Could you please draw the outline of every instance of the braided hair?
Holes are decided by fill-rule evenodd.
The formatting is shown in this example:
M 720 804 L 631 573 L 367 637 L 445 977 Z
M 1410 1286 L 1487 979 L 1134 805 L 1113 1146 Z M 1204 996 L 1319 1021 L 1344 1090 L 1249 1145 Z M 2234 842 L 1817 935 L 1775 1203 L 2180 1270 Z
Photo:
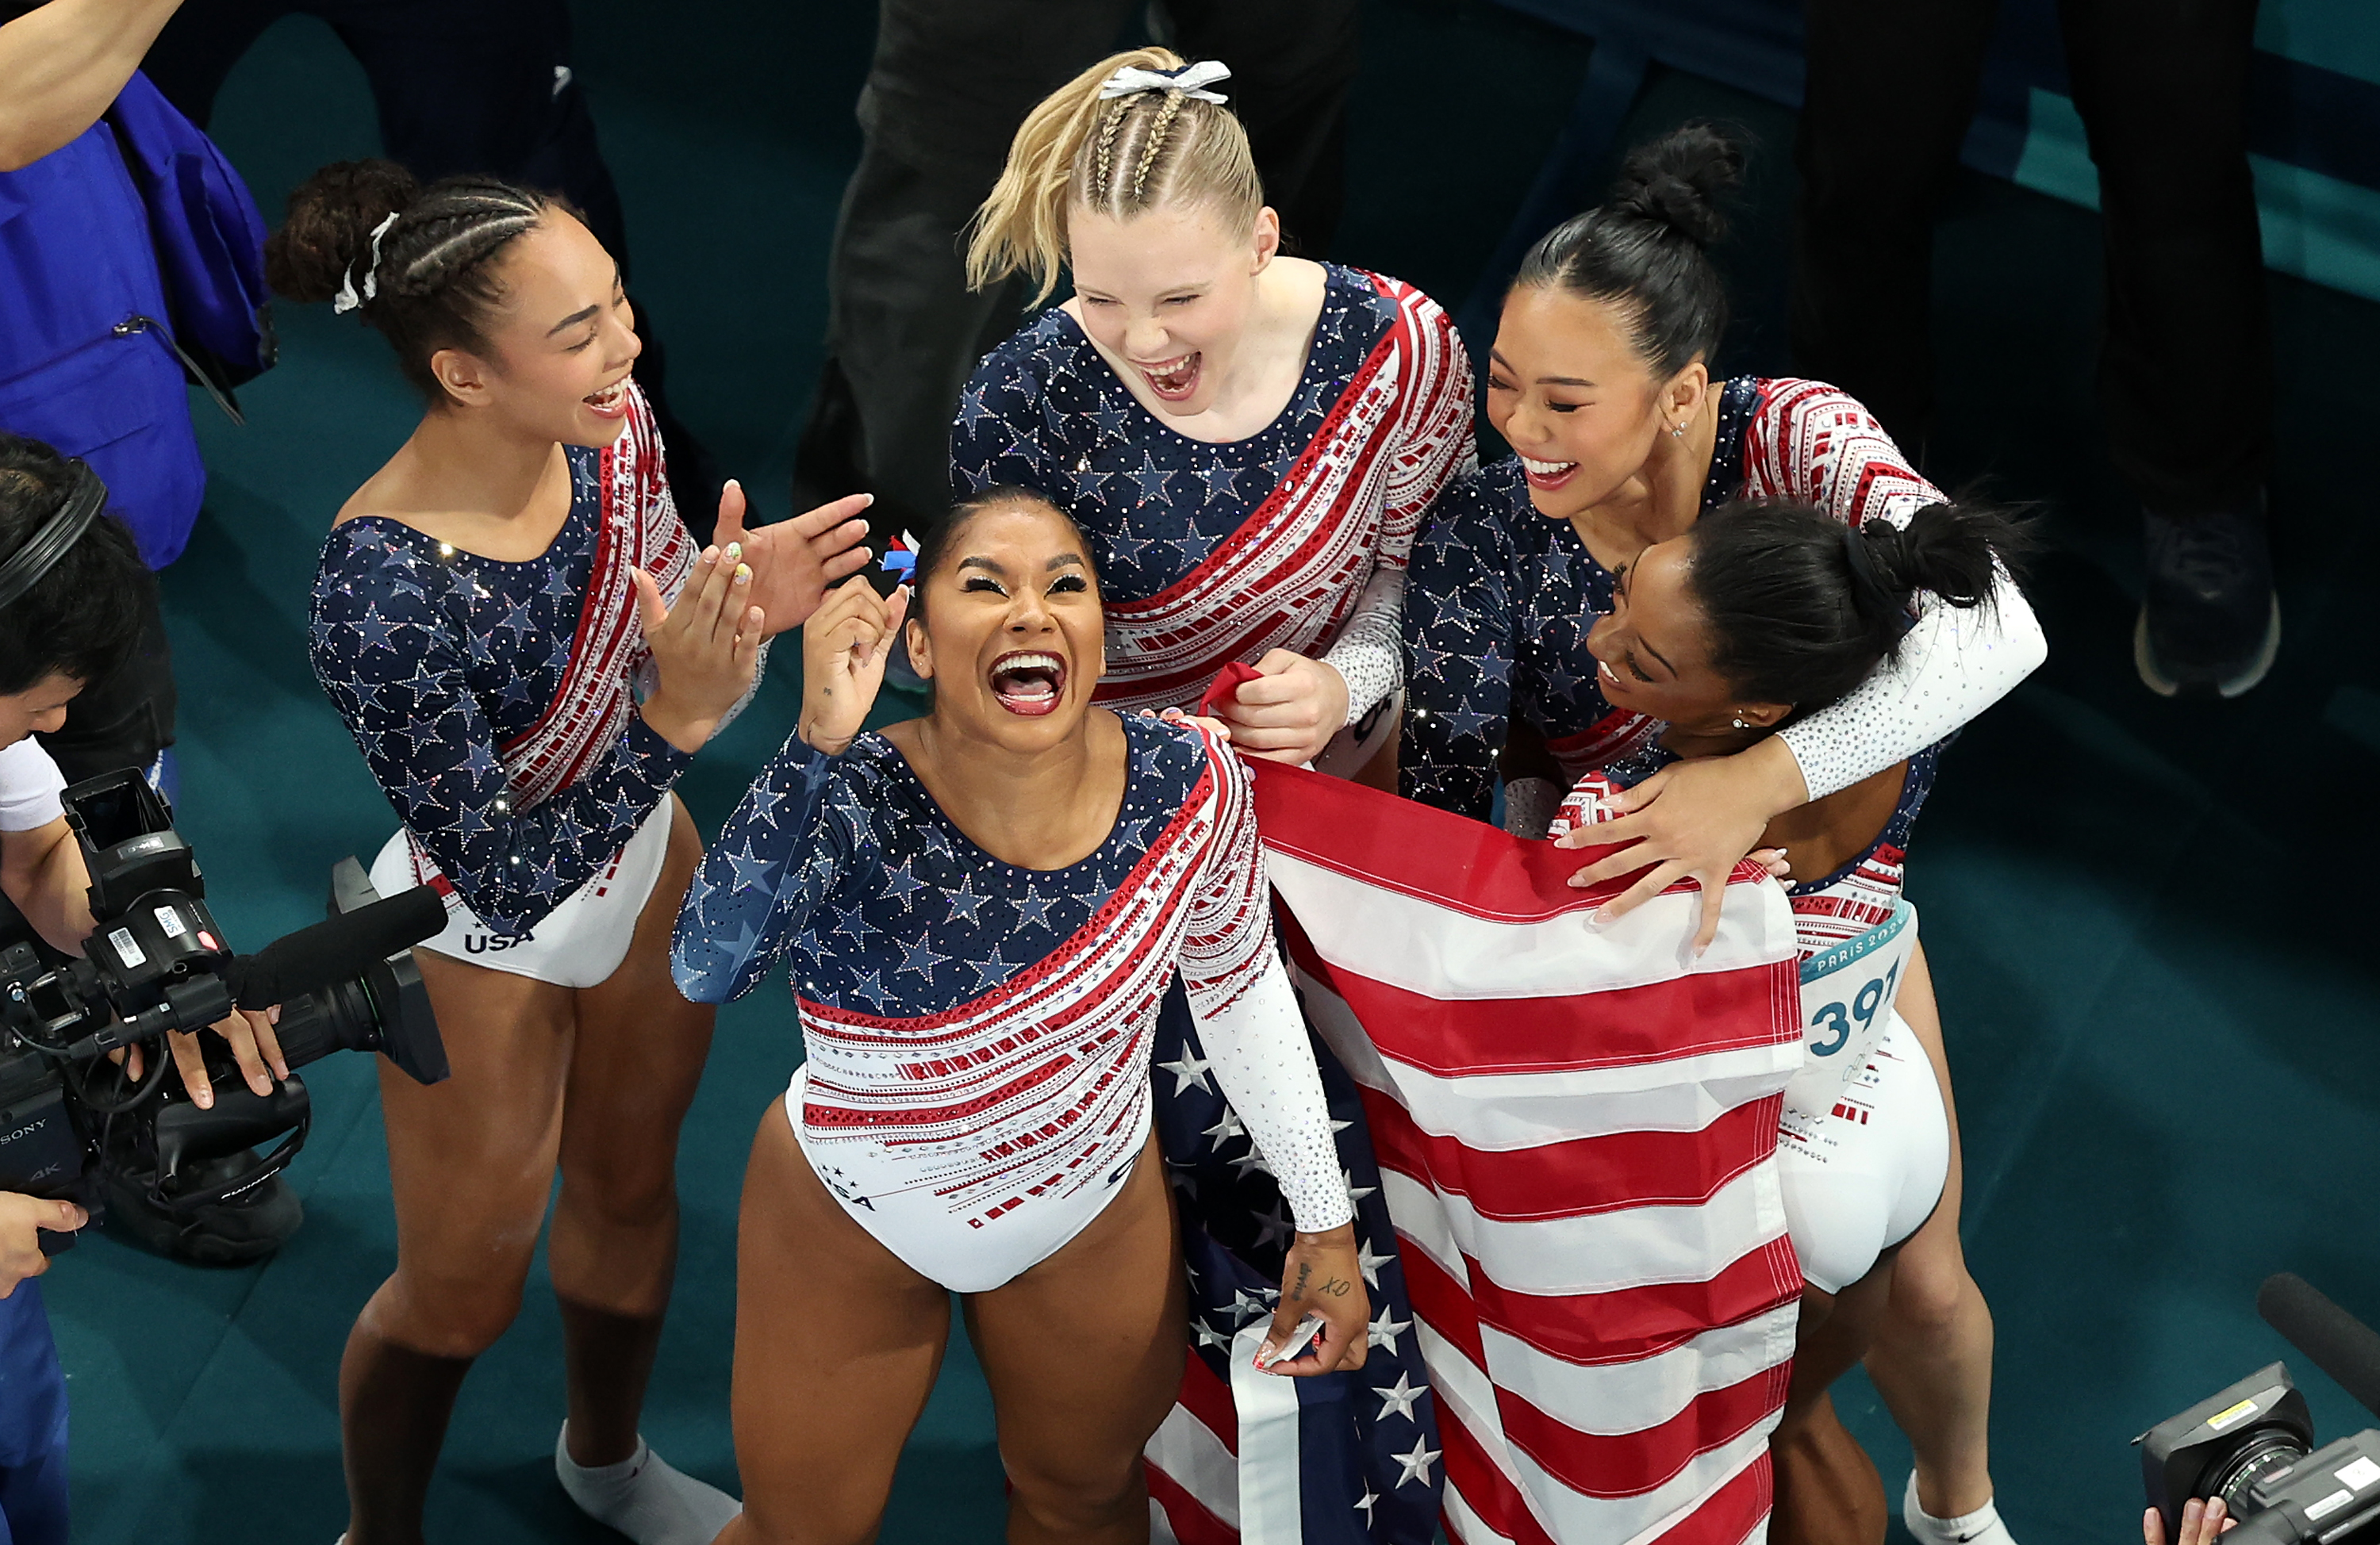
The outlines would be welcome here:
M 554 210 L 577 213 L 557 197 L 482 175 L 454 175 L 423 187 L 405 167 L 378 159 L 335 163 L 320 170 L 291 194 L 286 221 L 266 242 L 266 278 L 275 292 L 299 302 L 327 301 L 346 291 L 360 297 L 359 317 L 388 339 L 407 379 L 432 403 L 443 395 L 430 363 L 442 348 L 485 349 L 484 319 L 504 294 L 499 259 L 511 243 L 537 227 Z
M 1036 284 L 1035 305 L 1049 296 L 1070 252 L 1065 227 L 1070 212 L 1085 210 L 1122 220 L 1160 206 L 1192 202 L 1208 207 L 1232 227 L 1251 226 L 1264 205 L 1263 190 L 1245 128 L 1229 108 L 1176 89 L 1141 91 L 1108 99 L 1100 96 L 1110 78 L 1125 66 L 1159 74 L 1179 72 L 1185 61 L 1167 49 L 1147 48 L 1116 54 L 1095 65 L 1044 100 L 1029 114 L 1014 138 L 1002 176 L 971 222 L 967 252 L 968 284 L 979 289 L 1021 272 Z

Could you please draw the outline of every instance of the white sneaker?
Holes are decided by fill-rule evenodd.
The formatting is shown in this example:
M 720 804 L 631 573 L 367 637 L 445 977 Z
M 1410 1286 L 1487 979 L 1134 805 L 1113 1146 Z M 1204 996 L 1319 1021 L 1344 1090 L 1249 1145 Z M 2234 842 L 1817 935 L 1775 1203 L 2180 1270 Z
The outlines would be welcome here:
M 1916 1477 L 1912 1469 L 1905 1491 L 1902 1516 L 1905 1527 L 1920 1545 L 2013 1545 L 2012 1537 L 2000 1518 L 1992 1501 L 1987 1500 L 1980 1509 L 1951 1519 L 1937 1519 L 1925 1513 L 1920 1504 Z

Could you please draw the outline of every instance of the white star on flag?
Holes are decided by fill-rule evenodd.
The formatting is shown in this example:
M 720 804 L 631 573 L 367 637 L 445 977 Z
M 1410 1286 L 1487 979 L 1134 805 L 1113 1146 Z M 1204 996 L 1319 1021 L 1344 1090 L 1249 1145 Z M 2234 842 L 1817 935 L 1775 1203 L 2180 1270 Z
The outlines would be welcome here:
M 1407 1374 L 1402 1371 L 1394 1386 L 1373 1386 L 1372 1393 L 1382 1397 L 1382 1405 L 1376 1419 L 1386 1420 L 1391 1414 L 1415 1419 L 1412 1411 L 1416 1401 L 1427 1392 L 1427 1386 L 1413 1386 Z
M 1402 1468 L 1398 1482 L 1399 1487 L 1417 1480 L 1427 1486 L 1429 1480 L 1430 1467 L 1439 1456 L 1440 1452 L 1427 1449 L 1424 1441 L 1417 1439 L 1415 1448 L 1407 1454 L 1392 1454 Z
M 1206 1092 L 1214 1092 L 1206 1074 L 1212 1064 L 1185 1045 L 1181 1058 L 1157 1065 L 1162 1069 L 1172 1073 L 1175 1078 L 1174 1095 L 1179 1096 L 1193 1086 Z
M 1367 1285 L 1376 1290 L 1379 1287 L 1378 1268 L 1394 1258 L 1374 1252 L 1369 1239 L 1359 1240 L 1359 1267 Z
M 1391 1308 L 1384 1305 L 1378 1316 L 1368 1323 L 1367 1345 L 1371 1346 L 1386 1346 L 1392 1356 L 1400 1355 L 1398 1338 L 1411 1326 L 1411 1322 L 1393 1320 Z
M 1365 1495 L 1353 1505 L 1366 1515 L 1367 1530 L 1371 1526 L 1373 1519 L 1372 1509 L 1379 1499 L 1379 1495 L 1371 1489 L 1367 1481 L 1365 1485 Z
M 1270 1176 L 1275 1172 L 1255 1145 L 1252 1138 L 1247 1154 L 1228 1161 L 1237 1172 L 1235 1178 L 1245 1180 L 1251 1172 L 1259 1171 Z
M 1254 1247 L 1259 1249 L 1275 1242 L 1288 1244 L 1293 1231 L 1290 1219 L 1285 1215 L 1282 1203 L 1277 1200 L 1270 1211 L 1257 1214 L 1256 1220 L 1259 1232 Z
M 1245 1130 L 1235 1112 L 1227 1104 L 1217 1123 L 1203 1130 L 1201 1134 L 1208 1139 L 1210 1145 L 1219 1150 L 1224 1142 L 1233 1138 L 1245 1136 Z

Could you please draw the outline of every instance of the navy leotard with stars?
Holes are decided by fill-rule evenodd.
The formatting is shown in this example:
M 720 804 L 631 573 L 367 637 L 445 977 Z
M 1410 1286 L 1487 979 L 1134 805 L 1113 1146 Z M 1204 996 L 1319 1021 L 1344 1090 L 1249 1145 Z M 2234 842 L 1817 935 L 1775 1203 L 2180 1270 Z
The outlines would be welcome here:
M 388 517 L 363 515 L 334 527 L 324 544 L 313 594 L 310 656 L 316 672 L 398 815 L 476 915 L 496 931 L 525 933 L 606 864 L 665 796 L 689 758 L 630 713 L 624 731 L 584 778 L 528 809 L 515 808 L 499 750 L 534 727 L 561 687 L 591 575 L 600 509 L 599 451 L 565 446 L 572 480 L 571 510 L 547 551 L 523 563 L 468 555 Z
M 1479 469 L 1449 490 L 1415 549 L 1406 610 L 1408 706 L 1401 757 L 1402 791 L 1427 803 L 1486 820 L 1493 800 L 1498 755 L 1512 719 L 1528 724 L 1548 740 L 1583 733 L 1613 713 L 1595 682 L 1586 634 L 1613 605 L 1613 575 L 1591 556 L 1571 522 L 1546 517 L 1531 503 L 1524 470 L 1515 457 Z M 1742 481 L 1741 443 L 1758 393 L 1755 379 L 1727 381 L 1720 393 L 1717 438 L 1700 506 L 1706 513 L 1735 496 Z
M 689 999 L 716 1002 L 751 990 L 780 955 L 789 960 L 808 1055 L 788 1095 L 787 1115 L 814 1172 L 852 1217 L 921 1273 L 958 1292 L 990 1291 L 1060 1249 L 1100 1211 L 1133 1167 L 1149 1127 L 1149 1046 L 1161 1007 L 1177 978 L 1239 1113 L 1281 1177 L 1302 1229 L 1330 1229 L 1351 1214 L 1320 1086 L 1273 939 L 1248 770 L 1219 742 L 1188 726 L 1124 717 L 1125 792 L 1106 841 L 1080 862 L 1051 872 L 1015 868 L 987 854 L 953 824 L 890 740 L 865 733 L 837 757 L 790 740 L 747 794 L 696 876 L 675 930 L 673 973 Z
M 1349 381 L 1397 318 L 1398 305 L 1360 271 L 1327 264 L 1325 296 L 1303 374 L 1288 404 L 1271 424 L 1247 439 L 1221 443 L 1193 440 L 1168 427 L 1136 399 L 1069 314 L 1055 306 L 988 355 L 965 390 L 953 433 L 953 492 L 960 499 L 994 486 L 1026 487 L 1048 495 L 1071 513 L 1094 546 L 1102 594 L 1113 601 L 1146 600 L 1180 582 L 1245 523 L 1312 442 Z
M 861 735 L 839 758 L 809 754 L 791 741 L 738 807 L 693 887 L 674 948 L 682 986 L 712 1000 L 743 996 L 784 955 L 800 996 L 829 1007 L 877 1016 L 907 1018 L 941 1013 L 982 994 L 1049 954 L 1092 919 L 1179 809 L 1207 762 L 1194 735 L 1136 718 L 1123 718 L 1132 754 L 1125 801 L 1108 840 L 1079 863 L 1058 872 L 1027 871 L 991 861 L 952 825 L 891 742 L 873 732 Z

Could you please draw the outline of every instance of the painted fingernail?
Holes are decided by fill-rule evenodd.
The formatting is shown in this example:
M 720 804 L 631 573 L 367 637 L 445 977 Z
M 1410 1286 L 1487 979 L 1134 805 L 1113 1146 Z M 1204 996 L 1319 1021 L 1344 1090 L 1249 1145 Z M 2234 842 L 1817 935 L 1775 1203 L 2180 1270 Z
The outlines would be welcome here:
M 702 561 L 706 562 L 715 562 L 719 555 L 718 549 L 714 546 L 705 547 L 701 555 Z
M 1710 947 L 1707 943 L 1695 945 L 1693 950 L 1693 957 L 1696 960 L 1702 959 L 1707 952 Z
M 725 489 L 739 490 L 741 489 L 740 480 L 733 477 L 727 479 L 724 485 Z
M 724 556 L 727 561 L 733 562 L 740 559 L 742 551 L 741 542 L 731 542 L 724 549 Z
M 1614 920 L 1608 907 L 1600 907 L 1589 915 L 1588 921 L 1594 926 L 1599 928 L 1607 926 Z M 1573 882 L 1583 885 L 1585 882 Z
M 752 572 L 749 566 L 739 562 L 736 566 L 734 576 L 735 582 L 739 585 L 748 582 L 752 575 Z

